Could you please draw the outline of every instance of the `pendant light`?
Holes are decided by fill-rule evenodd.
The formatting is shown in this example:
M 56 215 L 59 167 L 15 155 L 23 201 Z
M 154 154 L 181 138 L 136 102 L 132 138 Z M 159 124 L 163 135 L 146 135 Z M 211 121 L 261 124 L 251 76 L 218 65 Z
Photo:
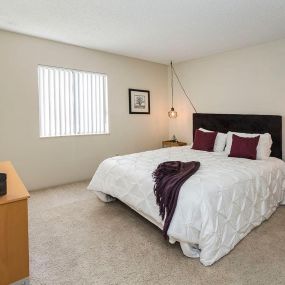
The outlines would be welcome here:
M 188 100 L 194 110 L 195 113 L 197 113 L 197 111 L 195 107 L 186 92 L 186 91 L 182 85 L 182 84 L 173 66 L 172 62 L 172 60 L 170 64 L 171 70 L 171 94 L 172 102 L 170 111 L 168 113 L 169 118 L 177 118 L 177 113 L 174 108 L 173 105 L 173 74 L 174 74 L 184 94 Z
M 175 118 L 177 117 L 177 113 L 174 108 L 173 105 L 173 69 L 172 60 L 171 62 L 171 90 L 172 94 L 171 92 L 172 98 L 172 103 L 171 107 L 172 106 L 169 112 L 168 113 L 169 118 Z

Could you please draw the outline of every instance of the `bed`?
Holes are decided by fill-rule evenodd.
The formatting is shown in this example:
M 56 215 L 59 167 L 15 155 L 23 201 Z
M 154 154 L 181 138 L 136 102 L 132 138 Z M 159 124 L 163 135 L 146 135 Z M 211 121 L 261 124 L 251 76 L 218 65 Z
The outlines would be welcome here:
M 163 225 L 153 191 L 154 183 L 152 177 L 152 173 L 161 162 L 173 160 L 188 161 L 200 161 L 201 166 L 198 172 L 185 182 L 180 191 L 175 212 L 167 233 L 171 243 L 179 242 L 184 255 L 194 258 L 200 258 L 200 262 L 206 266 L 211 265 L 232 250 L 237 243 L 242 239 L 254 228 L 270 217 L 279 205 L 284 202 L 285 178 L 285 164 L 282 160 L 282 121 L 280 116 L 245 115 L 205 114 L 193 114 L 193 132 L 200 127 L 225 132 L 229 130 L 234 131 L 252 133 L 270 133 L 273 141 L 272 150 L 272 156 L 266 160 L 250 160 L 242 158 L 230 158 L 223 152 L 208 152 L 194 150 L 189 146 L 166 148 L 156 150 L 109 158 L 101 163 L 95 173 L 87 189 L 94 191 L 103 202 L 111 202 L 117 198 L 160 228 L 164 226 Z

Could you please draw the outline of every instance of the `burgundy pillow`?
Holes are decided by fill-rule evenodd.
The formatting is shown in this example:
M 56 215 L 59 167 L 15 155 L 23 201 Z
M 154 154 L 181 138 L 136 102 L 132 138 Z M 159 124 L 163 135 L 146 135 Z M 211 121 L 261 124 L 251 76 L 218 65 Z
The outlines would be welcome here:
M 206 151 L 213 151 L 214 146 L 216 137 L 218 133 L 216 132 L 204 132 L 200 130 L 197 129 L 195 132 L 195 135 L 193 144 L 192 149 Z
M 229 157 L 233 157 L 246 158 L 255 160 L 256 159 L 257 147 L 260 137 L 261 136 L 251 137 L 241 137 L 234 134 L 233 133 L 232 140 L 232 144 L 230 152 Z

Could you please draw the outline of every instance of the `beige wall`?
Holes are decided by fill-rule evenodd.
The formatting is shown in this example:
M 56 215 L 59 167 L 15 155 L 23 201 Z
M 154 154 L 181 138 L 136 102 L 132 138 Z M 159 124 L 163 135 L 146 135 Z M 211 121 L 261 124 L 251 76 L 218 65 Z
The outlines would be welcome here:
M 34 189 L 91 178 L 99 162 L 107 157 L 119 154 L 131 153 L 160 147 L 162 139 L 168 138 L 168 122 L 166 114 L 168 108 L 167 95 L 167 67 L 162 65 L 68 45 L 12 33 L 0 31 L 0 160 L 11 160 L 14 164 L 29 189 Z M 108 75 L 110 123 L 110 135 L 101 135 L 39 139 L 39 133 L 37 79 L 37 64 L 42 64 L 104 73 Z M 136 88 L 149 89 L 151 93 L 151 115 L 128 115 L 128 88 Z
M 215 55 L 200 59 L 183 62 L 175 65 L 175 68 L 185 88 L 190 94 L 190 96 L 198 111 L 204 113 L 230 113 L 253 114 L 269 114 L 285 116 L 285 39 L 274 42 Z M 192 109 L 175 81 L 175 92 L 174 105 L 178 112 L 178 119 L 170 121 L 169 135 L 175 133 L 180 140 L 184 140 L 188 142 L 192 142 Z M 285 123 L 283 119 L 283 154 L 285 151 Z
M 175 134 L 181 141 L 192 142 L 192 109 L 175 81 L 175 91 L 174 106 L 178 113 L 177 120 L 168 120 L 166 115 L 170 105 L 167 101 L 167 67 L 163 65 L 40 39 L 3 31 L 0 32 L 0 160 L 12 160 L 29 189 L 36 189 L 90 178 L 98 165 L 104 158 L 115 155 L 136 152 L 160 147 L 161 141 Z M 285 40 L 275 42 L 175 64 L 176 70 L 199 112 L 222 113 L 274 114 L 285 115 Z M 101 135 L 39 139 L 37 79 L 37 64 L 43 64 L 106 73 L 108 77 L 109 89 L 110 135 Z M 151 115 L 128 115 L 128 88 L 150 89 L 151 93 Z

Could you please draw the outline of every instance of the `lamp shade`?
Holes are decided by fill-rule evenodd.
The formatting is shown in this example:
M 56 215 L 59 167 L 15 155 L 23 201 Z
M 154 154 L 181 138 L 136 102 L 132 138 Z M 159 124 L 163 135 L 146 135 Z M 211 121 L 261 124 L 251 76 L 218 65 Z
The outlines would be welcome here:
M 170 111 L 168 113 L 169 118 L 176 118 L 177 117 L 177 113 L 174 109 L 173 106 Z

